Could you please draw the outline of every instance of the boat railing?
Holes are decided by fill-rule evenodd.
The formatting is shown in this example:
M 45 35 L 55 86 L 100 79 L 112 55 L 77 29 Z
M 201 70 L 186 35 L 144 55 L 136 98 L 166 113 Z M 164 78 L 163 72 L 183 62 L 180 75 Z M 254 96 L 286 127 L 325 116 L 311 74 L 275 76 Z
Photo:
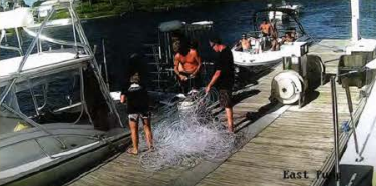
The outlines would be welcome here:
M 360 162 L 364 159 L 363 158 L 361 152 L 359 151 L 359 147 L 356 130 L 356 127 L 358 123 L 362 112 L 375 82 L 375 69 L 372 64 L 376 64 L 376 59 L 369 63 L 359 70 L 350 71 L 344 74 L 340 74 L 337 76 L 332 76 L 330 80 L 331 85 L 332 107 L 333 126 L 334 144 L 334 169 L 336 185 L 340 185 L 340 174 L 339 163 L 342 149 L 343 149 L 351 134 L 352 134 L 354 138 L 356 157 L 355 161 Z M 345 89 L 348 109 L 350 117 L 350 119 L 345 125 L 350 129 L 348 134 L 344 133 L 340 134 L 339 130 L 338 115 L 338 108 L 337 97 L 336 82 L 340 78 L 343 84 L 343 88 Z M 354 74 L 361 73 L 365 71 L 366 75 L 365 85 L 361 91 L 362 99 L 355 113 L 353 109 L 352 97 L 350 92 L 350 88 L 348 83 L 348 75 Z M 346 140 L 340 140 L 344 138 Z
M 7 34 L 4 28 L 3 30 L 2 28 L 1 32 L 0 45 L 0 49 L 3 49 L 10 50 L 18 52 L 20 56 L 23 55 L 22 43 L 23 43 L 22 39 L 19 32 L 18 28 L 14 28 L 14 30 L 16 34 L 18 44 L 17 48 L 16 46 L 9 46 L 9 44 L 4 45 L 3 42 L 4 44 L 3 39 L 6 43 L 7 39 Z
M 8 105 L 5 101 L 10 93 L 13 91 L 13 88 L 22 76 L 23 69 L 30 56 L 37 49 L 38 53 L 42 52 L 42 41 L 73 47 L 73 50 L 77 52 L 77 56 L 82 53 L 88 56 L 93 56 L 90 58 L 89 64 L 92 68 L 94 74 L 99 84 L 99 88 L 103 95 L 108 106 L 109 112 L 115 115 L 118 119 L 120 125 L 123 126 L 115 106 L 110 96 L 109 88 L 107 86 L 99 70 L 99 66 L 90 47 L 88 40 L 80 23 L 80 21 L 73 7 L 73 1 L 60 1 L 52 5 L 50 10 L 40 25 L 37 31 L 24 27 L 25 32 L 32 36 L 33 38 L 24 55 L 21 55 L 21 60 L 16 71 L 12 75 L 9 81 L 1 91 L 0 100 L 0 105 L 4 108 L 22 119 L 31 125 L 45 132 L 50 135 L 60 143 L 62 148 L 66 148 L 64 143 L 57 137 L 53 136 L 51 132 L 50 132 L 41 125 L 31 119 L 20 111 Z M 61 9 L 66 9 L 69 13 L 72 25 L 73 41 L 67 41 L 53 38 L 43 35 L 43 30 L 48 27 L 48 23 L 56 12 L 56 11 Z M 83 70 L 80 66 L 81 91 L 80 89 L 82 100 L 82 109 L 88 112 L 85 99 L 83 95 Z M 90 124 L 92 123 L 89 113 Z M 82 47 L 82 51 L 78 49 Z M 71 60 L 75 61 L 75 58 Z
M 78 18 L 75 15 L 73 7 L 73 1 L 64 1 L 60 0 L 49 4 L 43 5 L 40 7 L 44 7 L 48 6 L 49 8 L 48 14 L 46 15 L 41 23 L 35 23 L 29 20 L 32 13 L 30 9 L 23 8 L 22 13 L 29 17 L 23 21 L 20 17 L 20 24 L 14 24 L 15 28 L 10 28 L 11 25 L 7 26 L 6 24 L 2 25 L 2 32 L 0 42 L 0 48 L 5 49 L 17 51 L 20 55 L 20 56 L 24 55 L 22 47 L 22 38 L 19 32 L 20 27 L 30 36 L 37 39 L 37 49 L 38 53 L 42 51 L 42 46 L 41 41 L 46 41 L 55 44 L 65 46 L 73 46 L 77 51 L 77 47 L 80 47 L 87 51 L 89 50 L 87 44 L 83 43 L 81 38 L 77 38 L 76 33 L 81 32 L 75 28 L 77 23 Z M 66 26 L 71 25 L 72 27 L 74 39 L 73 41 L 68 41 L 49 37 L 43 34 L 42 30 L 53 27 L 52 28 L 60 26 Z M 3 44 L 4 39 L 6 42 L 6 29 L 14 29 L 15 31 L 18 42 L 18 46 L 16 47 Z M 69 14 L 70 18 L 58 19 L 52 19 L 51 15 L 62 10 L 67 10 Z M 39 7 L 32 11 L 39 11 Z M 35 46 L 30 45 L 31 48 Z M 24 12 L 28 12 L 27 14 Z
M 83 52 L 89 55 L 94 55 L 89 51 L 91 51 L 90 47 L 87 42 L 85 42 L 86 38 L 83 34 L 83 31 L 81 27 L 78 23 L 78 18 L 75 13 L 73 7 L 73 1 L 69 1 L 70 6 L 67 6 L 67 1 L 57 1 L 60 3 L 56 3 L 51 6 L 51 10 L 45 18 L 36 32 L 26 27 L 22 28 L 26 31 L 25 32 L 34 38 L 28 48 L 25 54 L 24 54 L 15 74 L 19 74 L 21 73 L 26 62 L 28 58 L 31 54 L 37 45 L 37 53 L 42 52 L 42 46 L 41 41 L 47 41 L 51 43 L 73 47 L 78 56 L 78 47 L 83 48 Z M 48 22 L 49 22 L 56 11 L 55 6 L 59 9 L 65 8 L 68 10 L 72 24 L 72 29 L 73 33 L 74 41 L 67 41 L 53 38 L 43 35 L 43 31 L 46 27 Z M 0 105 L 2 104 L 7 94 L 9 93 L 10 89 L 14 84 L 18 78 L 17 79 L 17 75 L 12 81 L 5 89 L 1 95 Z M 20 50 L 20 54 L 22 54 L 22 47 L 23 46 L 19 46 Z M 18 40 L 20 40 L 19 34 L 17 34 Z M 16 28 L 16 34 L 18 32 Z M 76 41 L 79 39 L 80 42 Z M 78 33 L 78 38 L 76 37 Z M 22 44 L 19 42 L 20 45 Z
M 304 35 L 304 34 L 296 30 L 292 29 L 278 29 L 277 32 L 278 32 L 278 36 L 279 38 L 285 36 L 285 35 L 287 32 L 296 31 L 297 35 L 297 37 L 299 37 L 303 35 Z M 245 34 L 247 34 L 247 36 L 255 37 L 256 38 L 261 37 L 259 36 L 263 33 L 260 31 L 249 31 Z

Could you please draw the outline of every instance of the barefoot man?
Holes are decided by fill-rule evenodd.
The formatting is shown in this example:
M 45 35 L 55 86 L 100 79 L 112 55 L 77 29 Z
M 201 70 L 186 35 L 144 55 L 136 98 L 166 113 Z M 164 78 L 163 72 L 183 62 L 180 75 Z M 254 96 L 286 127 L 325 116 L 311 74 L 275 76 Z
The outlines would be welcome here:
M 234 62 L 232 53 L 230 49 L 222 43 L 220 37 L 214 36 L 216 37 L 211 38 L 209 43 L 213 50 L 218 54 L 218 58 L 215 62 L 214 69 L 215 67 L 215 73 L 206 88 L 206 93 L 208 93 L 214 85 L 219 91 L 220 95 L 220 105 L 225 108 L 228 126 L 228 130 L 231 132 L 234 132 L 233 115 L 232 91 L 234 81 Z

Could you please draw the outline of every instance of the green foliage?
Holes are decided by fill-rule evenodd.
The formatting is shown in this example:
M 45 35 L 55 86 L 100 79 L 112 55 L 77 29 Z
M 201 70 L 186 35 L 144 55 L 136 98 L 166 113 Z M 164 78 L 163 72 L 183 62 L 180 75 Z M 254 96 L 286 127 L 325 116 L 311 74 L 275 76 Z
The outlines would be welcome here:
M 162 11 L 171 9 L 176 8 L 189 6 L 197 4 L 208 3 L 212 3 L 232 1 L 238 1 L 236 0 L 81 0 L 81 4 L 76 8 L 78 13 L 81 18 L 91 18 L 107 16 L 117 15 L 121 14 L 125 12 L 138 11 Z M 58 12 L 53 18 L 64 18 L 69 17 L 69 14 L 66 12 Z M 44 0 L 38 0 L 33 4 L 33 8 L 39 6 Z

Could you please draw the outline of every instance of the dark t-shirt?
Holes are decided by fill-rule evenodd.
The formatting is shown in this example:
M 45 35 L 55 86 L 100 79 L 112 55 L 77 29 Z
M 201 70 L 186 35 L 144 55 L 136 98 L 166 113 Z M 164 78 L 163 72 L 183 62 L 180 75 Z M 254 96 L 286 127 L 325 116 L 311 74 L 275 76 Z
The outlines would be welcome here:
M 126 67 L 124 75 L 124 82 L 122 92 L 121 94 L 127 96 L 127 110 L 128 114 L 144 113 L 148 111 L 148 103 L 149 101 L 147 91 L 148 79 L 148 75 L 147 64 L 143 58 L 143 56 L 137 55 L 132 55 L 129 60 Z M 131 87 L 135 84 L 136 86 Z
M 218 58 L 215 63 L 214 68 L 215 66 L 215 71 L 220 70 L 221 74 L 214 86 L 218 89 L 232 90 L 234 83 L 234 63 L 232 51 L 227 47 L 218 53 Z

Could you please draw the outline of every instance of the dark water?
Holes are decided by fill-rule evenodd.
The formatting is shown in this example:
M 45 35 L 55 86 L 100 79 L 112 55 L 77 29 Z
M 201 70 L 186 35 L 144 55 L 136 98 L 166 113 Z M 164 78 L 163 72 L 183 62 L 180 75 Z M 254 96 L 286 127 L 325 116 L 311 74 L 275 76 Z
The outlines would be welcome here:
M 230 44 L 239 39 L 242 33 L 252 30 L 254 25 L 250 25 L 250 19 L 253 11 L 265 8 L 267 3 L 265 0 L 251 0 L 253 1 L 225 3 L 212 5 L 200 6 L 174 10 L 169 12 L 151 13 L 142 12 L 127 14 L 121 17 L 113 17 L 84 21 L 83 25 L 87 36 L 91 44 L 101 46 L 101 38 L 105 39 L 106 43 L 107 60 L 109 64 L 110 80 L 114 86 L 113 89 L 118 89 L 118 80 L 122 71 L 128 55 L 138 50 L 143 43 L 157 43 L 157 27 L 159 23 L 172 20 L 181 20 L 189 23 L 196 21 L 209 20 L 214 21 L 214 28 L 221 36 L 226 43 Z M 289 2 L 303 5 L 304 8 L 300 16 L 300 20 L 308 33 L 315 38 L 319 39 L 326 38 L 349 38 L 351 31 L 351 23 L 350 0 L 304 0 L 302 1 L 289 1 Z M 361 7 L 361 36 L 369 38 L 376 38 L 376 0 L 363 0 Z M 60 30 L 51 30 L 50 34 L 64 38 L 66 29 Z M 101 53 L 101 49 L 98 49 L 98 53 Z
M 267 3 L 263 0 L 251 0 L 253 1 L 226 3 L 180 9 L 168 12 L 156 13 L 134 13 L 125 15 L 122 17 L 116 17 L 101 19 L 87 21 L 84 25 L 87 35 L 92 44 L 96 44 L 100 45 L 101 38 L 105 38 L 108 52 L 108 58 L 110 62 L 111 81 L 116 84 L 121 68 L 126 56 L 135 51 L 143 43 L 155 43 L 157 40 L 157 27 L 159 23 L 176 19 L 181 21 L 190 22 L 208 20 L 214 21 L 214 30 L 219 33 L 226 43 L 231 44 L 239 38 L 242 33 L 252 30 L 254 25 L 250 25 L 250 19 L 253 11 L 265 8 Z M 303 5 L 303 14 L 301 14 L 300 19 L 306 30 L 310 35 L 317 39 L 328 38 L 350 38 L 351 26 L 350 0 L 305 0 L 303 1 L 292 1 L 292 3 L 297 3 Z M 361 7 L 361 36 L 369 38 L 376 38 L 376 0 L 363 0 Z

